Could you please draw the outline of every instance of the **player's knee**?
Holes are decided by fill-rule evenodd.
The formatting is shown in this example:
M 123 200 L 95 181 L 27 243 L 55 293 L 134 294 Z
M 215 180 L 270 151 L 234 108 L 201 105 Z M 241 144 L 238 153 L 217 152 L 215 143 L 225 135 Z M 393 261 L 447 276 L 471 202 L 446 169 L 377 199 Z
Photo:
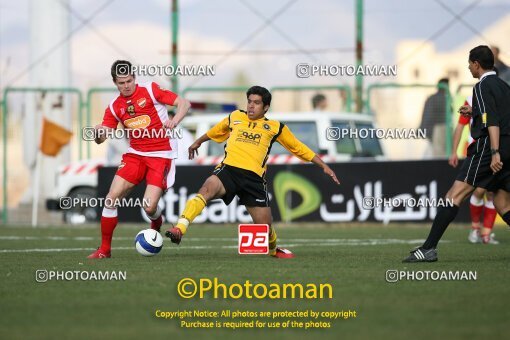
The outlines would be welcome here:
M 494 199 L 494 193 L 492 192 L 487 191 L 485 196 L 486 196 L 487 201 L 493 201 Z
M 211 190 L 205 185 L 204 185 L 199 189 L 198 194 L 202 195 L 207 202 L 209 200 L 211 195 L 210 194 Z
M 478 189 L 475 189 L 472 195 L 473 196 L 477 199 L 482 201 L 485 195 L 485 189 L 481 188 L 476 188 Z
M 272 218 L 271 216 L 265 216 L 260 215 L 256 216 L 252 216 L 254 224 L 265 224 L 269 225 L 269 227 L 271 230 Z
M 153 205 L 152 204 L 148 205 L 143 207 L 143 208 L 146 214 L 150 216 L 151 216 L 155 214 L 157 210 L 157 205 Z
M 118 202 L 119 198 L 115 195 L 113 193 L 109 192 L 106 197 L 104 203 L 104 207 L 110 209 L 115 209 L 116 207 L 116 202 Z
M 216 183 L 212 181 L 206 181 L 203 186 L 199 189 L 198 193 L 202 195 L 202 196 L 207 202 L 216 197 L 220 192 L 221 186 Z
M 472 191 L 472 187 L 471 187 L 467 185 L 465 186 L 455 186 L 450 189 L 446 195 L 446 199 L 452 200 L 454 205 L 460 206 L 462 202 L 463 201 L 467 198 Z

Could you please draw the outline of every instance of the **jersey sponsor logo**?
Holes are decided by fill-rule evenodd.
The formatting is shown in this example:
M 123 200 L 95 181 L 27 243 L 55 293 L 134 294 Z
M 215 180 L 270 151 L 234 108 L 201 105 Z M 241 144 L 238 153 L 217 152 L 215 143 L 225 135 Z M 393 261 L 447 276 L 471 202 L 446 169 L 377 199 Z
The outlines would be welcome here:
M 144 108 L 146 103 L 146 98 L 141 98 L 139 99 L 138 99 L 137 103 L 140 108 Z
M 240 130 L 237 135 L 236 141 L 258 145 L 259 145 L 261 138 L 261 134 L 257 133 L 250 132 L 245 130 Z
M 134 105 L 132 104 L 131 104 L 127 107 L 127 111 L 130 116 L 134 116 L 136 114 Z
M 142 129 L 147 127 L 150 125 L 151 121 L 150 117 L 147 115 L 143 115 L 141 116 L 140 116 L 128 119 L 123 122 L 124 126 L 128 128 L 135 129 Z
M 237 125 L 243 122 L 241 121 L 234 121 L 233 124 L 235 125 Z
M 271 130 L 270 129 L 269 123 L 268 125 L 267 123 L 263 125 L 263 128 L 267 130 Z
M 269 254 L 269 226 L 266 224 L 240 224 L 238 231 L 238 250 L 239 254 Z

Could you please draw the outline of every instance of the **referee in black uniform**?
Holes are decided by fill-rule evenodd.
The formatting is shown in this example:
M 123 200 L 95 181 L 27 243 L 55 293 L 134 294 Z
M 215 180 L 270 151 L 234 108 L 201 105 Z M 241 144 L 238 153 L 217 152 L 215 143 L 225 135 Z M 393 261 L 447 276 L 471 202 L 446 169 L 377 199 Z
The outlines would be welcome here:
M 461 202 L 471 194 L 475 187 L 480 187 L 496 193 L 494 203 L 498 212 L 506 223 L 510 225 L 510 91 L 509 85 L 499 78 L 494 70 L 494 58 L 493 54 L 488 46 L 478 46 L 471 50 L 469 56 L 469 69 L 474 78 L 480 79 L 473 89 L 473 108 L 465 107 L 461 108 L 461 114 L 472 114 L 471 135 L 475 141 L 468 147 L 468 154 L 453 185 L 446 195 L 448 201 L 453 202 L 453 206 L 447 206 L 440 208 L 433 222 L 428 238 L 422 246 L 415 249 L 403 262 L 432 262 L 437 261 L 437 244 L 448 226 L 456 216 Z

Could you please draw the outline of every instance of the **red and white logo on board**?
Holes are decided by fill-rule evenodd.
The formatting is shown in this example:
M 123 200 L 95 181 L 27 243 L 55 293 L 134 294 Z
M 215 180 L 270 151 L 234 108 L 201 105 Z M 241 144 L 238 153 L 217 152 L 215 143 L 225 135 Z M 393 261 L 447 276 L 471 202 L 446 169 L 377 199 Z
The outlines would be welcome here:
M 238 231 L 238 250 L 239 254 L 269 254 L 269 225 L 265 224 L 240 224 Z

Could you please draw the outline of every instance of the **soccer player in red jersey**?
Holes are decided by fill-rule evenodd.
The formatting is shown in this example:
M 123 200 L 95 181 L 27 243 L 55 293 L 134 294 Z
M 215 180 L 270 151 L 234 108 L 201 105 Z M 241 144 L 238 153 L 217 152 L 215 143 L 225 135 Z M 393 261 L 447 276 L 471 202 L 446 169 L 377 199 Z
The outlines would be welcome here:
M 95 127 L 96 136 L 95 143 L 102 144 L 117 127 L 118 123 L 122 124 L 126 132 L 130 132 L 130 146 L 127 152 L 123 157 L 105 200 L 101 218 L 101 231 L 102 239 L 101 246 L 87 258 L 111 258 L 111 244 L 113 232 L 118 222 L 116 202 L 127 196 L 133 187 L 145 179 L 147 184 L 143 202 L 149 204 L 144 204 L 143 209 L 151 221 L 151 228 L 159 231 L 163 222 L 158 202 L 164 192 L 173 185 L 175 178 L 175 167 L 173 159 L 177 157 L 176 141 L 168 137 L 164 129 L 173 129 L 181 122 L 190 107 L 189 101 L 168 90 L 162 89 L 154 82 L 136 84 L 131 63 L 127 61 L 118 60 L 113 63 L 111 70 L 112 78 L 120 93 L 106 108 L 102 123 Z M 176 115 L 171 120 L 168 116 L 166 105 L 177 106 Z
M 483 188 L 478 187 L 474 191 L 470 199 L 470 214 L 472 223 L 470 232 L 467 239 L 472 243 L 499 244 L 499 242 L 494 238 L 495 234 L 492 232 L 497 213 L 493 201 L 494 194 Z M 461 114 L 459 117 L 458 123 L 453 136 L 453 144 L 452 153 L 449 159 L 449 164 L 455 168 L 458 164 L 457 150 L 464 127 L 471 123 L 471 117 L 467 115 Z M 461 113 L 471 108 L 472 97 L 469 96 L 462 107 L 459 110 Z M 480 221 L 483 212 L 483 228 L 480 232 L 481 227 Z M 470 143 L 474 141 L 470 136 Z M 486 199 L 484 204 L 484 195 Z

